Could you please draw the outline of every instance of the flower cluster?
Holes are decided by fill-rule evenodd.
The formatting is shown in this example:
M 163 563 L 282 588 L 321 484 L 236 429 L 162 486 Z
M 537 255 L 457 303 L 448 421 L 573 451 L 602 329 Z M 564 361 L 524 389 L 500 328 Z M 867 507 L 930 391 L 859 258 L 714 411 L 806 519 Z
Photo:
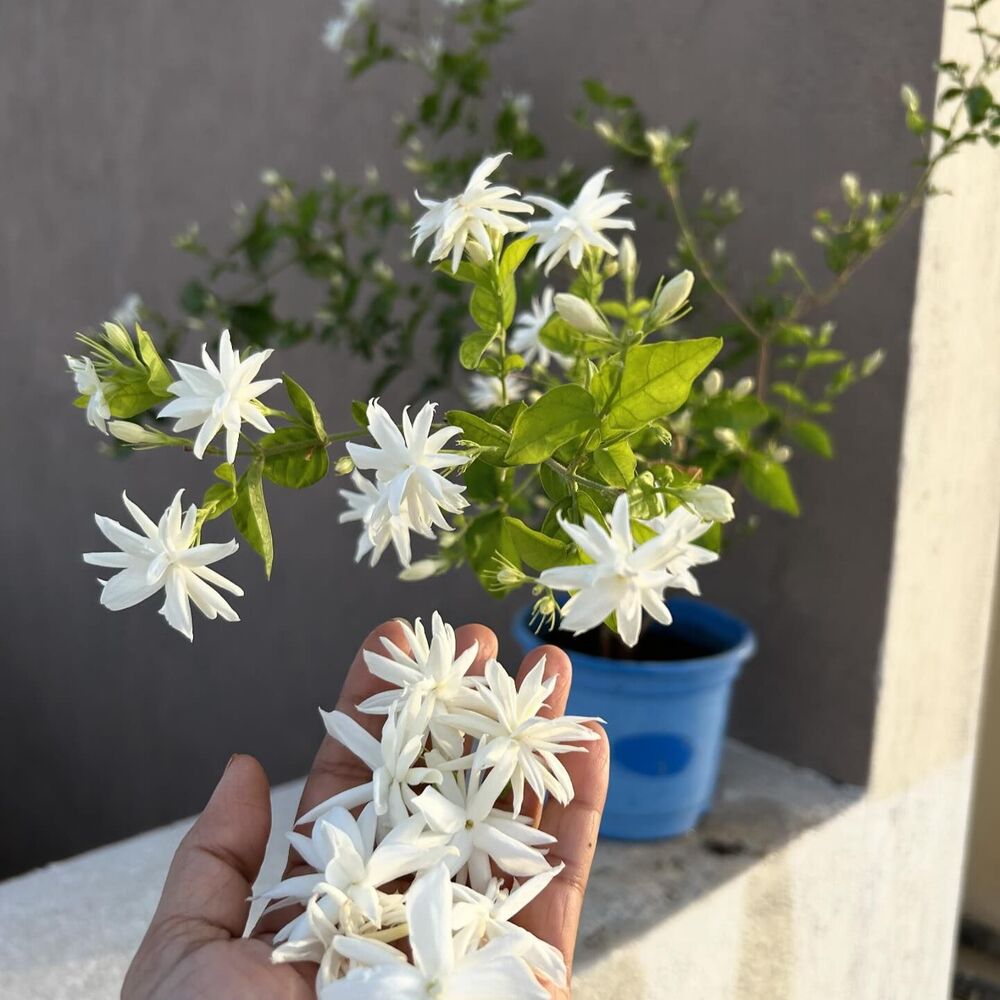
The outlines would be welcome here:
M 488 662 L 484 676 L 469 675 L 478 647 L 457 654 L 454 630 L 435 613 L 429 638 L 419 620 L 405 627 L 406 651 L 383 637 L 383 652 L 365 652 L 367 668 L 391 687 L 357 706 L 360 712 L 386 716 L 380 741 L 342 712 L 321 713 L 328 732 L 371 770 L 371 780 L 335 795 L 298 819 L 298 827 L 312 823 L 311 833 L 291 832 L 288 839 L 311 871 L 291 876 L 261 894 L 271 910 L 297 910 L 275 937 L 274 962 L 318 962 L 317 995 L 324 1000 L 377 996 L 462 998 L 479 994 L 476 984 L 489 981 L 492 996 L 548 998 L 540 979 L 564 988 L 567 974 L 561 953 L 516 923 L 516 916 L 563 870 L 545 857 L 555 838 L 537 829 L 522 811 L 525 782 L 542 801 L 547 794 L 566 804 L 575 792 L 559 755 L 582 751 L 598 734 L 580 717 L 549 718 L 540 714 L 553 690 L 554 678 L 546 679 L 543 657 L 517 689 L 497 661 Z M 404 892 L 399 882 L 413 879 Z M 477 741 L 467 754 L 468 738 Z

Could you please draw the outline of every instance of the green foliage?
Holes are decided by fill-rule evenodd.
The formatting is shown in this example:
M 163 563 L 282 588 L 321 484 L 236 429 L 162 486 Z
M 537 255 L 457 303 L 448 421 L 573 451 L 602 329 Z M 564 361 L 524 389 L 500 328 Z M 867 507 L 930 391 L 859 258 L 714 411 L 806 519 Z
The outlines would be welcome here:
M 565 384 L 551 389 L 520 413 L 514 423 L 506 459 L 512 465 L 536 464 L 550 457 L 563 445 L 598 427 L 599 422 L 594 397 L 579 385 Z
M 266 576 L 270 577 L 273 564 L 274 549 L 270 523 L 264 496 L 262 478 L 264 462 L 259 459 L 252 462 L 247 470 L 239 480 L 236 487 L 236 500 L 232 510 L 233 519 L 237 528 L 254 550 L 263 559 Z
M 329 460 L 324 440 L 318 438 L 313 428 L 297 427 L 280 428 L 260 440 L 259 444 L 263 452 L 263 474 L 275 484 L 288 488 L 299 489 L 314 485 L 328 473 Z

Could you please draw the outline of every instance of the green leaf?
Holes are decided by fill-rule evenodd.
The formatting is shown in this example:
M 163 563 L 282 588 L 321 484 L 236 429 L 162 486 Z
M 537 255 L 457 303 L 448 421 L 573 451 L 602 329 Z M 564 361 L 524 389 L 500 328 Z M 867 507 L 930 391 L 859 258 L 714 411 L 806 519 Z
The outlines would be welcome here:
M 751 493 L 764 503 L 773 508 L 797 516 L 801 511 L 787 471 L 783 465 L 759 453 L 751 453 L 741 467 L 741 478 Z
M 833 444 L 828 432 L 820 425 L 810 421 L 800 421 L 791 425 L 790 430 L 795 439 L 806 448 L 828 459 L 833 457 Z
M 327 474 L 329 466 L 329 458 L 326 450 L 312 429 L 297 426 L 280 429 L 260 439 L 259 445 L 264 449 L 264 475 L 277 485 L 288 488 L 299 489 L 313 485 Z M 296 448 L 275 454 L 267 453 L 280 448 Z
M 510 435 L 507 431 L 475 414 L 454 409 L 446 414 L 447 423 L 462 429 L 463 437 L 484 449 L 479 457 L 493 465 L 506 465 L 505 456 L 511 440 Z
M 500 260 L 499 270 L 502 278 L 507 279 L 511 277 L 524 260 L 536 241 L 536 237 L 532 236 L 518 239 L 508 245 Z
M 556 540 L 530 527 L 518 518 L 508 516 L 504 520 L 521 561 L 536 571 L 541 571 L 559 565 L 565 565 L 575 561 L 570 548 Z
M 981 124 L 986 118 L 993 105 L 993 98 L 989 89 L 981 84 L 970 89 L 966 95 L 965 102 L 967 112 L 971 125 Z
M 543 345 L 555 352 L 564 356 L 571 357 L 581 354 L 591 356 L 606 354 L 611 342 L 583 334 L 572 327 L 555 313 L 540 330 L 540 339 Z
M 355 422 L 363 429 L 367 429 L 368 425 L 367 408 L 367 403 L 359 400 L 353 400 L 351 404 L 351 415 Z
M 214 470 L 213 475 L 222 481 L 211 485 L 206 489 L 201 506 L 201 517 L 202 521 L 213 519 L 218 517 L 233 507 L 237 499 L 237 481 L 235 471 L 232 465 L 228 463 L 223 463 Z
M 168 386 L 175 381 L 160 356 L 150 336 L 137 322 L 135 327 L 140 357 L 149 372 L 148 387 L 154 393 L 164 398 L 169 397 Z
M 228 483 L 235 488 L 237 483 L 237 478 L 234 466 L 227 462 L 221 464 L 213 471 L 213 475 L 224 483 Z
M 191 280 L 184 286 L 180 294 L 181 307 L 191 316 L 198 317 L 204 314 L 207 306 L 209 292 L 198 280 Z
M 465 469 L 462 476 L 466 489 L 466 494 L 469 499 L 475 502 L 485 504 L 496 503 L 501 489 L 500 479 L 496 467 L 481 459 L 477 459 L 469 464 Z
M 635 454 L 627 441 L 621 441 L 609 447 L 597 450 L 592 454 L 590 461 L 603 481 L 612 486 L 625 489 L 629 486 L 635 476 L 637 462 Z
M 106 400 L 113 417 L 121 419 L 128 419 L 138 415 L 161 403 L 163 398 L 152 392 L 144 379 L 140 381 L 131 381 L 114 387 L 106 392 Z
M 560 501 L 567 497 L 570 492 L 569 485 L 563 476 L 546 464 L 541 464 L 538 469 L 540 483 L 546 495 L 553 501 Z
M 459 349 L 459 360 L 462 367 L 473 372 L 478 369 L 485 353 L 496 338 L 497 332 L 495 326 L 492 331 L 486 330 L 477 331 L 465 337 Z
M 593 397 L 582 387 L 574 384 L 564 384 L 551 389 L 520 413 L 514 423 L 511 443 L 507 453 L 507 461 L 512 464 L 534 464 L 546 460 L 562 445 L 599 426 Z
M 634 347 L 628 352 L 614 399 L 603 421 L 602 430 L 606 437 L 620 432 L 639 429 L 654 420 L 672 413 L 681 407 L 688 398 L 693 382 L 709 364 L 722 347 L 722 339 L 712 337 L 683 341 L 668 341 Z M 614 391 L 617 369 L 609 362 L 600 369 L 594 381 L 594 396 L 606 398 Z
M 273 542 L 263 491 L 262 476 L 263 463 L 259 460 L 255 460 L 240 479 L 237 488 L 237 499 L 232 511 L 234 521 L 238 530 L 263 560 L 266 576 L 270 577 L 274 557 Z
M 326 438 L 326 433 L 322 418 L 315 403 L 306 391 L 287 373 L 283 373 L 282 377 L 288 397 L 294 409 L 301 418 L 314 432 L 317 439 L 322 440 Z

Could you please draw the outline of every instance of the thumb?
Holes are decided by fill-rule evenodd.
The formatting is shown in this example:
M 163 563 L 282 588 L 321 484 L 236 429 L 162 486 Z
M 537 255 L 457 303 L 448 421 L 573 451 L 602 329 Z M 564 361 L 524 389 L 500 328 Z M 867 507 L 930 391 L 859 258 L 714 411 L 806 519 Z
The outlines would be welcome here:
M 257 760 L 250 756 L 233 755 L 206 807 L 178 848 L 168 873 L 152 927 L 166 920 L 187 920 L 218 928 L 235 937 L 243 934 L 249 911 L 248 897 L 263 860 L 271 823 L 269 786 L 265 772 Z

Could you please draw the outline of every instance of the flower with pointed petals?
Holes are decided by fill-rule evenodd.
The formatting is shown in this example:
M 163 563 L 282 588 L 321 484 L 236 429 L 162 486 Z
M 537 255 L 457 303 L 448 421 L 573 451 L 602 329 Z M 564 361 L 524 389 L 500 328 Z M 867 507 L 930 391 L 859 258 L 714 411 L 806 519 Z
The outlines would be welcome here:
M 694 566 L 714 561 L 718 555 L 691 543 L 712 526 L 685 508 L 678 508 L 666 517 L 647 522 L 657 533 L 656 537 L 637 546 L 632 533 L 628 497 L 624 493 L 617 498 L 608 524 L 604 525 L 587 514 L 582 527 L 559 519 L 563 527 L 589 561 L 580 565 L 556 567 L 543 571 L 538 580 L 545 586 L 573 593 L 561 610 L 561 627 L 579 634 L 599 625 L 612 613 L 616 614 L 619 635 L 629 647 L 638 642 L 643 609 L 662 624 L 670 625 L 672 618 L 662 598 L 667 586 L 698 587 L 689 570 Z
M 572 359 L 551 350 L 540 341 L 541 330 L 554 313 L 554 290 L 550 287 L 546 287 L 540 296 L 533 296 L 530 309 L 521 311 L 515 319 L 508 342 L 508 349 L 523 356 L 526 365 L 536 362 L 543 367 L 548 367 L 552 359 L 565 369 L 572 363 Z
M 497 406 L 503 405 L 505 401 L 499 377 L 476 374 L 470 376 L 466 390 L 466 394 L 471 406 L 478 410 L 487 410 Z M 526 386 L 523 380 L 513 373 L 504 376 L 504 382 L 506 389 L 506 402 L 518 401 L 524 394 Z
M 453 883 L 453 928 L 463 932 L 473 940 L 511 938 L 521 947 L 519 953 L 532 968 L 561 988 L 565 988 L 567 979 L 565 961 L 561 951 L 512 922 L 512 918 L 537 897 L 566 867 L 561 863 L 508 889 L 496 878 L 491 879 L 482 894 L 469 887 Z
M 102 582 L 101 604 L 113 612 L 129 608 L 164 589 L 167 595 L 160 612 L 169 624 L 191 640 L 193 636 L 191 601 L 210 620 L 220 617 L 227 621 L 240 621 L 237 614 L 214 587 L 242 597 L 244 590 L 210 568 L 211 564 L 238 551 L 237 542 L 196 544 L 198 508 L 192 504 L 182 516 L 180 490 L 156 524 L 123 493 L 123 502 L 142 533 L 136 533 L 108 517 L 94 515 L 98 528 L 121 551 L 88 553 L 82 557 L 91 565 L 120 569 L 111 579 Z
M 513 814 L 496 808 L 496 802 L 508 782 L 511 772 L 498 767 L 486 772 L 473 769 L 467 773 L 443 771 L 440 786 L 427 788 L 411 802 L 414 808 L 425 820 L 430 830 L 447 838 L 446 842 L 458 851 L 444 862 L 459 881 L 467 881 L 480 892 L 487 886 L 492 876 L 491 861 L 503 871 L 516 876 L 532 876 L 548 870 L 549 866 L 541 849 L 555 842 L 555 838 Z M 429 757 L 437 763 L 437 755 L 432 753 Z
M 280 383 L 281 379 L 254 380 L 272 351 L 268 349 L 251 355 L 242 362 L 231 344 L 229 330 L 224 330 L 220 338 L 218 365 L 209 356 L 206 343 L 202 349 L 203 368 L 172 361 L 180 380 L 168 385 L 168 391 L 178 398 L 166 403 L 157 416 L 177 418 L 173 430 L 177 433 L 200 426 L 193 448 L 194 455 L 201 460 L 210 443 L 224 427 L 226 434 L 226 456 L 229 464 L 235 460 L 243 420 L 264 433 L 273 433 L 274 429 L 254 401 L 264 392 Z
M 372 714 L 387 714 L 398 701 L 418 701 L 421 711 L 426 713 L 427 726 L 436 746 L 446 757 L 455 758 L 463 754 L 463 737 L 453 726 L 439 721 L 440 716 L 467 702 L 473 691 L 472 681 L 467 675 L 478 654 L 478 641 L 460 654 L 456 653 L 456 636 L 452 626 L 445 623 L 436 611 L 432 617 L 432 636 L 430 642 L 419 618 L 412 624 L 401 622 L 409 652 L 405 652 L 387 637 L 380 638 L 387 655 L 368 650 L 364 650 L 364 661 L 372 674 L 393 685 L 393 689 L 373 695 L 358 705 L 360 711 Z
M 86 397 L 86 418 L 88 424 L 107 434 L 107 422 L 112 416 L 102 383 L 91 358 L 85 356 L 77 358 L 66 355 L 65 358 L 70 372 L 73 376 L 77 392 Z
M 379 742 L 343 711 L 321 712 L 328 734 L 348 749 L 372 770 L 372 780 L 354 788 L 341 792 L 307 812 L 297 821 L 297 825 L 312 822 L 336 806 L 352 809 L 370 802 L 374 804 L 376 814 L 387 828 L 403 823 L 411 815 L 406 803 L 413 785 L 440 783 L 442 774 L 434 768 L 415 766 L 425 747 L 427 711 L 416 698 L 391 705 Z
M 365 491 L 371 506 L 365 511 L 360 500 L 355 508 L 363 511 L 358 519 L 365 523 L 374 550 L 385 547 L 388 537 L 392 538 L 404 567 L 409 564 L 409 546 L 396 539 L 403 527 L 429 538 L 434 538 L 433 527 L 448 531 L 452 529 L 441 512 L 458 513 L 469 504 L 463 495 L 464 485 L 450 481 L 439 472 L 465 464 L 467 456 L 442 451 L 447 442 L 462 432 L 459 428 L 448 426 L 430 433 L 436 404 L 427 402 L 412 422 L 407 409 L 403 411 L 402 430 L 396 426 L 377 399 L 371 399 L 367 407 L 368 429 L 378 447 L 348 442 L 347 449 L 358 469 L 375 471 L 375 493 Z
M 399 878 L 425 869 L 455 855 L 443 842 L 444 838 L 425 834 L 423 817 L 414 816 L 397 825 L 376 846 L 377 818 L 374 803 L 368 803 L 356 820 L 344 807 L 334 806 L 315 822 L 310 838 L 295 832 L 286 835 L 305 863 L 314 868 L 312 872 L 287 878 L 261 894 L 259 898 L 294 903 L 304 903 L 317 895 L 330 896 L 334 904 L 328 914 L 330 920 L 340 921 L 340 911 L 348 904 L 378 928 L 383 923 L 383 900 L 378 891 L 380 887 Z
M 406 894 L 406 906 L 412 964 L 408 963 L 402 952 L 381 942 L 358 938 L 336 937 L 333 946 L 356 965 L 344 978 L 324 986 L 319 994 L 320 1000 L 428 1000 L 507 1000 L 515 997 L 519 1000 L 548 1000 L 550 994 L 536 979 L 520 952 L 521 945 L 515 937 L 498 937 L 478 950 L 472 940 L 460 944 L 452 934 L 453 916 L 452 892 L 446 868 L 438 864 L 415 880 Z
M 536 263 L 540 268 L 545 263 L 545 273 L 549 274 L 562 258 L 568 255 L 572 268 L 579 268 L 586 250 L 592 246 L 614 257 L 619 249 L 603 234 L 603 230 L 634 229 L 634 223 L 630 220 L 612 217 L 614 212 L 630 203 L 630 194 L 619 191 L 602 193 L 602 188 L 611 169 L 606 167 L 592 176 L 585 182 L 573 203 L 567 207 L 552 199 L 542 196 L 528 196 L 526 200 L 548 211 L 551 216 L 547 219 L 534 221 L 528 227 L 528 234 L 536 236 L 539 242 Z
M 353 472 L 351 479 L 358 490 L 340 490 L 340 495 L 348 503 L 348 509 L 340 514 L 338 523 L 361 522 L 362 528 L 356 548 L 355 561 L 359 562 L 370 552 L 369 564 L 374 567 L 391 541 L 403 567 L 411 564 L 410 524 L 404 513 L 393 515 L 389 509 L 388 494 L 357 472 Z
M 450 258 L 452 271 L 456 270 L 464 251 L 473 244 L 478 254 L 488 260 L 493 258 L 493 235 L 503 236 L 509 233 L 523 232 L 528 224 L 515 215 L 533 213 L 533 207 L 520 200 L 518 190 L 505 185 L 494 186 L 488 179 L 509 152 L 485 158 L 474 170 L 464 192 L 439 202 L 416 194 L 417 199 L 427 210 L 413 226 L 413 254 L 427 239 L 434 238 L 429 260 L 434 261 Z
M 537 714 L 553 692 L 557 679 L 555 675 L 544 678 L 545 660 L 543 655 L 517 688 L 514 680 L 495 659 L 487 662 L 484 678 L 475 679 L 482 706 L 471 710 L 458 709 L 442 719 L 469 735 L 479 738 L 479 746 L 471 758 L 472 770 L 493 767 L 510 776 L 513 793 L 513 811 L 520 814 L 525 781 L 541 800 L 549 793 L 563 806 L 574 797 L 573 781 L 556 755 L 568 752 L 582 752 L 586 748 L 567 744 L 597 740 L 599 735 L 582 723 L 599 720 L 576 716 L 546 718 Z

